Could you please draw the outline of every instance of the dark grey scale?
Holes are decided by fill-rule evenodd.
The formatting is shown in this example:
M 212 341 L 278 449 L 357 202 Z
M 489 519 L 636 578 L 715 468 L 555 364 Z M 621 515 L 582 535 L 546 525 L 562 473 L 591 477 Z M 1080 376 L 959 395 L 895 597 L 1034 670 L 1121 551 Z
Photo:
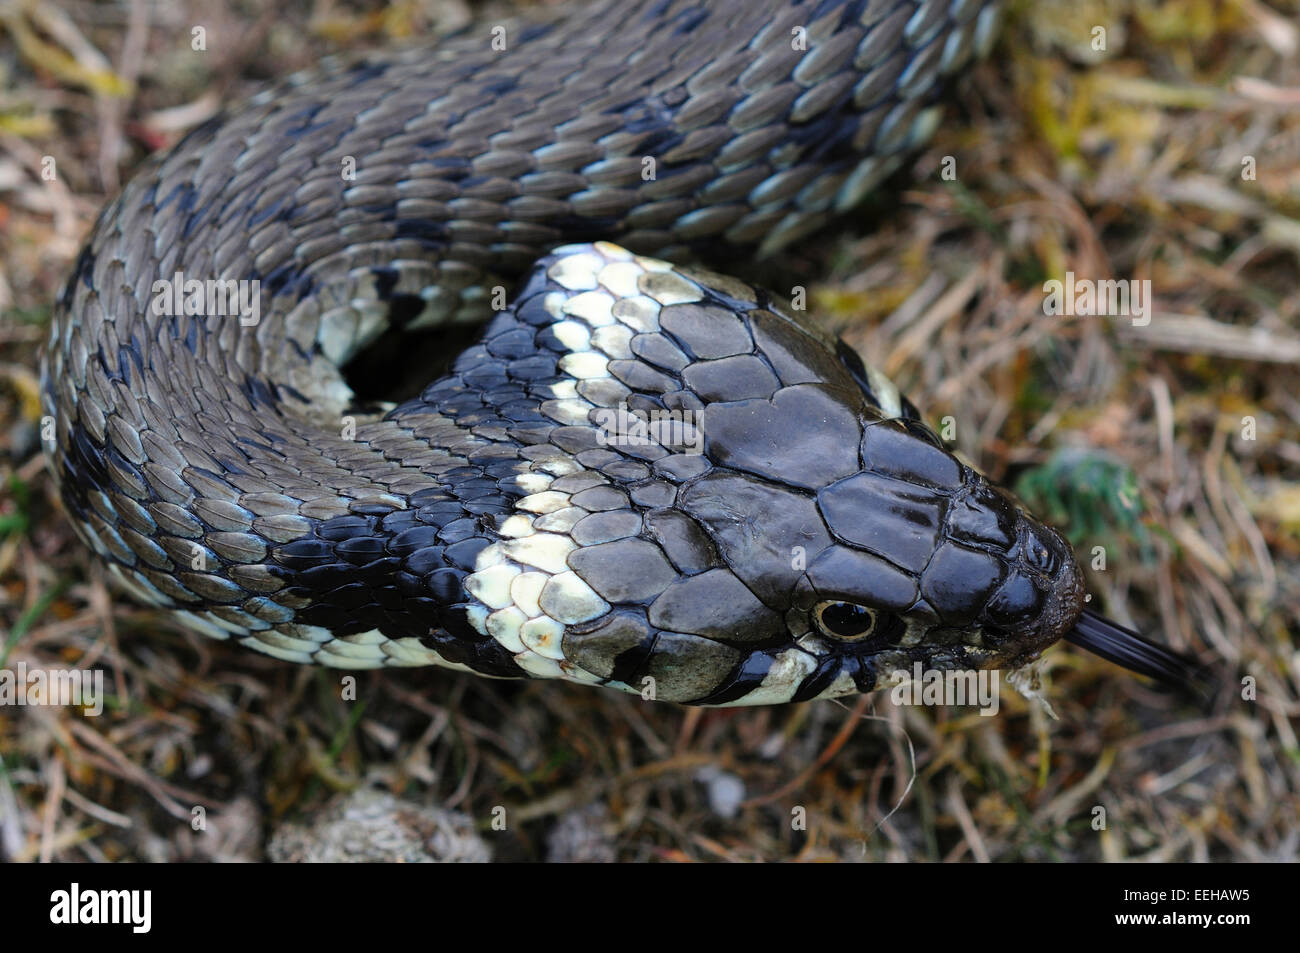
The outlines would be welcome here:
M 466 389 L 466 385 L 457 379 L 453 379 L 446 389 L 446 395 L 439 395 L 431 388 L 422 395 L 420 403 L 414 406 L 405 403 L 390 414 L 391 419 L 401 421 L 405 415 L 402 411 L 421 413 L 439 412 L 455 419 L 460 423 L 471 414 L 481 412 L 483 408 L 481 396 L 474 391 Z
M 457 498 L 463 501 L 471 501 L 493 496 L 499 489 L 497 481 L 477 474 L 474 478 L 462 481 L 453 485 L 452 491 Z
M 597 470 L 617 462 L 623 459 L 622 455 L 611 450 L 601 447 L 590 450 L 583 451 L 575 455 L 575 461 L 581 465 L 590 469 Z M 626 450 L 630 448 L 620 447 L 620 450 Z
M 497 486 L 504 492 L 508 491 L 502 485 L 504 481 L 511 480 L 518 474 L 519 464 L 517 457 L 512 456 L 507 458 L 498 459 L 493 462 L 480 464 L 485 478 L 497 481 Z M 472 455 L 471 462 L 478 462 L 480 458 Z M 520 492 L 516 489 L 511 487 L 509 492 Z M 550 429 L 546 433 L 549 435 Z
M 545 417 L 540 413 L 537 400 L 529 393 L 529 389 L 523 385 L 517 385 L 498 389 L 489 396 L 493 406 L 497 409 L 498 420 L 508 421 L 510 425 L 545 421 Z
M 909 481 L 946 491 L 955 491 L 964 484 L 967 471 L 949 452 L 925 439 L 919 444 L 914 432 L 895 421 L 883 421 L 864 427 L 860 448 L 862 468 L 896 479 Z
M 829 529 L 838 539 L 871 552 L 914 574 L 925 568 L 936 548 L 945 517 L 948 498 L 944 493 L 867 470 L 822 488 L 817 495 L 818 505 Z M 870 520 L 861 519 L 864 513 L 873 514 Z
M 508 363 L 504 369 L 510 378 L 517 380 L 534 381 L 545 379 L 553 379 L 557 374 L 556 359 L 553 354 L 540 354 L 516 359 Z
M 657 333 L 639 333 L 634 336 L 629 343 L 630 350 L 639 358 L 656 367 L 671 373 L 678 374 L 691 363 L 690 358 L 665 336 Z
M 662 405 L 668 410 L 683 413 L 688 413 L 697 417 L 703 411 L 704 403 L 692 392 L 684 390 L 664 394 L 661 399 Z
M 580 471 L 559 478 L 553 481 L 548 489 L 556 492 L 572 494 L 604 484 L 606 480 L 592 471 Z M 593 514 L 599 518 L 601 514 Z
M 742 474 L 718 470 L 691 483 L 680 493 L 679 506 L 706 530 L 725 563 L 767 606 L 781 613 L 790 607 L 790 594 L 809 565 L 832 543 L 813 499 L 797 491 Z
M 596 430 L 590 427 L 567 426 L 559 427 L 553 426 L 547 433 L 547 439 L 538 441 L 538 443 L 550 443 L 566 452 L 575 454 L 588 450 L 595 450 L 602 446 Z
M 750 354 L 754 348 L 754 342 L 743 318 L 730 308 L 696 304 L 673 304 L 661 309 L 659 320 L 660 326 L 676 345 L 694 361 L 705 361 Z
M 571 498 L 573 504 L 593 512 L 598 511 L 622 509 L 629 505 L 629 499 L 627 493 L 619 489 L 609 486 L 598 486 L 574 494 Z
M 570 532 L 572 539 L 581 546 L 590 546 L 638 535 L 641 531 L 643 523 L 641 514 L 629 510 L 617 509 L 603 512 L 593 513 L 579 520 Z
M 642 509 L 668 508 L 676 503 L 677 489 L 675 485 L 666 481 L 648 480 L 629 487 L 629 494 L 632 502 Z
M 656 411 L 667 408 L 667 404 L 664 399 L 662 394 L 656 393 L 631 393 L 626 400 L 626 405 L 631 413 L 641 415 L 648 415 Z
M 902 612 L 911 607 L 917 601 L 918 589 L 916 577 L 902 570 L 887 560 L 872 554 L 837 545 L 826 550 L 808 566 L 808 579 L 824 599 L 854 602 L 859 599 L 858 593 L 868 592 L 871 606 Z
M 840 386 L 857 390 L 857 385 L 834 353 L 827 350 L 825 344 L 787 318 L 766 310 L 751 310 L 746 317 L 757 349 L 771 365 L 783 384 L 787 386 L 833 382 Z
M 859 471 L 857 447 L 862 432 L 856 412 L 841 390 L 819 384 L 799 384 L 778 390 L 771 400 L 752 400 L 707 404 L 700 423 L 706 435 L 707 454 L 717 463 L 796 487 L 815 490 L 828 480 L 848 476 Z M 791 427 L 792 421 L 817 422 L 816 426 Z
M 652 469 L 656 475 L 680 484 L 701 476 L 712 468 L 710 461 L 703 454 L 679 452 L 661 458 L 653 462 Z
M 643 444 L 635 444 L 621 448 L 626 456 L 641 460 L 648 464 L 652 464 L 656 461 L 668 455 L 672 451 L 652 442 L 647 442 Z
M 625 483 L 640 481 L 648 478 L 651 471 L 647 465 L 638 461 L 626 460 L 603 467 L 601 472 L 616 482 Z
M 525 327 L 514 327 L 485 337 L 484 346 L 488 353 L 494 357 L 507 360 L 525 358 L 534 354 L 538 343 L 545 340 Z
M 452 522 L 442 527 L 437 530 L 437 540 L 444 545 L 450 545 L 480 534 L 482 530 L 482 520 L 467 517 Z
M 460 426 L 477 434 L 483 428 L 502 423 L 501 418 L 496 414 L 495 410 L 486 406 L 480 406 L 465 411 L 458 414 L 457 421 Z
M 85 521 L 89 514 L 89 503 L 88 488 L 108 485 L 108 473 L 103 451 L 89 436 L 79 420 L 74 419 L 70 427 L 66 441 L 61 443 L 62 453 L 59 460 L 61 486 L 68 487 L 66 504 L 79 521 Z
M 630 537 L 604 542 L 583 544 L 568 557 L 569 566 L 604 599 L 612 604 L 625 605 L 645 602 L 661 596 L 678 577 L 678 573 L 656 543 L 641 538 Z M 596 514 L 607 517 L 613 514 Z
M 648 618 L 651 624 L 662 630 L 683 632 L 727 642 L 766 642 L 785 633 L 781 617 L 759 601 L 753 593 L 728 569 L 718 568 L 693 576 L 675 579 L 649 607 Z
M 1005 561 L 990 553 L 966 547 L 956 542 L 946 541 L 935 550 L 921 577 L 921 594 L 947 624 L 960 625 L 973 621 L 1005 578 L 1007 569 Z
M 722 565 L 715 545 L 700 525 L 687 515 L 676 509 L 660 509 L 651 511 L 644 516 L 645 527 L 662 548 L 664 553 L 680 574 L 691 575 Z
M 767 363 L 760 358 L 748 354 L 713 360 L 702 360 L 694 363 L 682 372 L 682 382 L 706 403 L 752 399 L 769 399 L 782 385 Z
M 618 359 L 609 361 L 607 366 L 610 374 L 634 391 L 662 394 L 680 389 L 680 384 L 678 380 L 640 361 Z
M 511 505 L 509 499 L 498 494 L 485 496 L 465 501 L 463 505 L 466 512 L 479 516 L 498 515 L 511 512 Z

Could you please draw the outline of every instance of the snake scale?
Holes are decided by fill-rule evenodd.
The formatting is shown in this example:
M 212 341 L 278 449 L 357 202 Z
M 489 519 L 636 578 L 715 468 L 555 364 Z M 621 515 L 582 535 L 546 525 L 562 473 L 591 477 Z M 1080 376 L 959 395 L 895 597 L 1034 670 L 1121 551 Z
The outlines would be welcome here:
M 887 379 L 776 296 L 733 279 L 674 264 L 721 244 L 768 256 L 856 204 L 932 134 L 940 88 L 992 39 L 999 5 L 975 0 L 835 0 L 729 3 L 694 0 L 610 0 L 532 19 L 471 28 L 434 46 L 328 59 L 202 126 L 143 168 L 99 218 L 56 306 L 42 380 L 46 411 L 57 422 L 51 464 L 77 531 L 140 602 L 173 608 L 197 631 L 297 662 L 356 668 L 437 664 L 498 677 L 556 677 L 705 705 L 781 703 L 874 690 L 895 670 L 1004 668 L 1025 664 L 1063 635 L 1149 674 L 1177 672 L 1177 658 L 1085 610 L 1082 575 L 1066 541 L 947 450 Z M 482 336 L 415 398 L 375 411 L 357 407 L 340 369 L 393 328 L 416 333 L 487 317 Z M 238 315 L 205 295 L 211 286 L 255 289 Z

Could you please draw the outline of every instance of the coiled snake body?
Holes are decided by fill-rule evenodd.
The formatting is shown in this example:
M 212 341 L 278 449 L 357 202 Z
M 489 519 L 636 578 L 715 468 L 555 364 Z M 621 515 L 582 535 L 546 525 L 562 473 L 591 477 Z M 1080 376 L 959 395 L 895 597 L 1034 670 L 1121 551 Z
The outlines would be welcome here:
M 991 35 L 997 4 L 959 0 L 834 0 L 740 4 L 613 0 L 548 20 L 473 30 L 435 47 L 328 61 L 199 129 L 140 173 L 102 214 L 56 307 L 45 371 L 45 405 L 58 424 L 51 462 L 79 532 L 140 601 L 176 608 L 195 629 L 286 659 L 347 667 L 442 664 L 495 676 L 557 677 L 641 691 L 651 678 L 656 698 L 702 704 L 764 704 L 872 690 L 892 670 L 1005 667 L 1026 662 L 1064 634 L 1105 625 L 1082 616 L 1082 576 L 1065 542 L 946 451 L 887 380 L 770 295 L 733 280 L 656 261 L 720 242 L 770 253 L 853 205 L 931 133 L 937 87 Z M 515 293 L 445 376 L 386 413 L 358 413 L 338 368 L 395 324 L 415 331 L 487 314 L 505 288 Z M 231 280 L 253 287 L 252 310 L 233 315 L 193 289 Z

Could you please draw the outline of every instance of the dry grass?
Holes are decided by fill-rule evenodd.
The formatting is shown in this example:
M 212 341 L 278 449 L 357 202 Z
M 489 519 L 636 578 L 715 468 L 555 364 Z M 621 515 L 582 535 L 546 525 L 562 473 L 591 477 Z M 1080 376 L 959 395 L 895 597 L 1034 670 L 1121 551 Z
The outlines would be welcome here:
M 340 701 L 338 673 L 297 668 L 206 641 L 108 591 L 102 570 L 69 532 L 39 458 L 36 356 L 57 287 L 98 207 L 141 158 L 269 76 L 309 63 L 323 51 L 439 31 L 466 16 L 457 2 L 407 0 L 378 15 L 322 0 L 310 15 L 284 3 L 251 17 L 245 4 L 17 2 L 0 5 L 0 188 L 0 610 L 4 663 L 104 669 L 112 706 L 100 719 L 62 708 L 6 708 L 0 716 L 0 858 L 28 860 L 259 858 L 269 829 L 317 809 L 332 793 L 367 784 L 469 813 L 485 827 L 495 805 L 507 806 L 508 830 L 484 832 L 499 859 L 542 859 L 558 822 L 587 829 L 621 860 L 1295 860 L 1300 854 L 1300 746 L 1295 737 L 1300 679 L 1300 296 L 1294 283 L 1300 246 L 1300 75 L 1294 2 L 1175 0 L 1017 3 L 994 57 L 959 84 L 939 139 L 873 208 L 796 251 L 785 266 L 835 328 L 902 383 L 933 420 L 952 415 L 957 446 L 989 474 L 1019 486 L 1039 510 L 1067 523 L 1082 553 L 1104 546 L 1108 568 L 1090 575 L 1096 604 L 1217 666 L 1230 689 L 1207 711 L 1154 692 L 1105 663 L 1059 647 L 1040 665 L 1057 721 L 1008 690 L 996 719 L 965 709 L 898 708 L 879 696 L 762 710 L 688 710 L 561 684 L 491 682 L 434 670 L 357 675 L 358 702 Z M 1044 317 L 1042 282 L 1064 275 L 1151 279 L 1157 313 L 1145 329 L 1120 318 Z M 193 24 L 207 27 L 208 53 L 189 52 Z M 1106 26 L 1108 53 L 1088 49 L 1092 26 Z M 44 155 L 57 156 L 57 180 L 41 180 Z M 1255 700 L 1239 698 L 1240 676 L 1254 678 Z M 207 832 L 190 829 L 195 806 L 206 809 Z M 746 800 L 732 813 L 726 795 L 740 784 Z M 807 831 L 791 830 L 794 808 L 806 809 Z M 1107 830 L 1091 828 L 1094 807 L 1106 808 Z M 942 179 L 944 156 L 956 159 L 956 181 Z

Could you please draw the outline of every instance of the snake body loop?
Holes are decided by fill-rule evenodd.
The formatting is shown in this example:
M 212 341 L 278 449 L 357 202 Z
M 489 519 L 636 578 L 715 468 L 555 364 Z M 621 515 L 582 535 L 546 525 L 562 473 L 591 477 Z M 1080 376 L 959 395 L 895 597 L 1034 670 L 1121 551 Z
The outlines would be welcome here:
M 611 0 L 548 19 L 469 31 L 434 47 L 330 60 L 201 127 L 140 173 L 102 214 L 57 305 L 45 369 L 45 405 L 58 424 L 51 462 L 79 532 L 140 601 L 177 609 L 193 628 L 288 660 L 351 667 L 442 664 L 496 676 L 560 677 L 701 704 L 771 703 L 871 690 L 896 669 L 996 667 L 1024 663 L 1072 627 L 1083 603 L 1080 573 L 1065 542 L 946 451 L 887 379 L 762 290 L 660 261 L 721 243 L 769 254 L 858 202 L 934 130 L 936 91 L 991 36 L 997 3 L 933 0 L 714 3 Z M 417 397 L 381 413 L 358 413 L 339 369 L 393 327 L 415 332 L 488 315 L 504 290 L 511 293 L 478 342 Z

